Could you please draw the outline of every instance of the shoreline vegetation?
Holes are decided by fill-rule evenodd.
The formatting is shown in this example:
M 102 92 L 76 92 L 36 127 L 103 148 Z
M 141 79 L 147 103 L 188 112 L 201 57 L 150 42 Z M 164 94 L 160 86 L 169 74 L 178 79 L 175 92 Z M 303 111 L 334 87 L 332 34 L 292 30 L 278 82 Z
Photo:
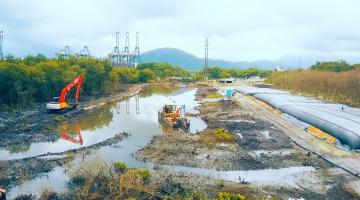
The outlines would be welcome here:
M 360 107 L 360 64 L 350 65 L 343 61 L 339 61 L 335 62 L 317 63 L 309 68 L 311 69 L 280 72 L 274 72 L 267 78 L 266 82 L 274 85 L 275 88 L 283 89 L 328 101 L 346 104 L 346 105 Z
M 292 70 L 282 72 L 278 72 L 270 70 L 261 70 L 254 67 L 245 69 L 209 67 L 206 72 L 202 70 L 195 72 L 191 72 L 179 67 L 173 66 L 167 63 L 145 63 L 139 64 L 137 68 L 113 68 L 108 60 L 100 60 L 93 58 L 79 58 L 71 57 L 66 59 L 60 58 L 47 58 L 41 54 L 34 56 L 30 55 L 23 58 L 19 58 L 9 55 L 0 63 L 0 110 L 11 110 L 19 108 L 25 108 L 38 103 L 42 103 L 50 101 L 54 97 L 59 96 L 61 89 L 71 82 L 74 78 L 80 74 L 84 74 L 85 78 L 81 93 L 81 98 L 106 96 L 119 92 L 124 84 L 133 84 L 173 80 L 194 81 L 204 80 L 206 76 L 210 79 L 227 78 L 231 77 L 238 78 L 248 78 L 254 76 L 266 78 L 266 82 L 272 84 L 277 88 L 303 94 L 330 101 L 346 104 L 352 106 L 360 106 L 360 64 L 351 65 L 342 60 L 331 62 L 318 62 L 308 69 Z M 74 95 L 74 90 L 69 93 L 69 101 Z
M 30 55 L 23 58 L 17 58 L 10 55 L 6 56 L 4 60 L 0 62 L 0 108 L 19 108 L 27 107 L 36 103 L 49 101 L 54 97 L 59 96 L 61 89 L 71 82 L 74 78 L 80 74 L 84 74 L 85 78 L 81 92 L 81 97 L 100 96 L 116 93 L 123 84 L 132 84 L 172 80 L 170 79 L 192 81 L 201 80 L 205 77 L 203 71 L 195 72 L 190 72 L 180 67 L 176 67 L 166 63 L 147 63 L 139 64 L 137 68 L 113 68 L 108 60 L 98 60 L 94 58 L 79 58 L 71 57 L 66 59 L 48 58 L 41 54 L 34 56 Z M 251 68 L 243 70 L 239 69 L 222 69 L 218 67 L 210 67 L 208 70 L 209 78 L 224 78 L 232 76 L 238 78 L 248 77 L 254 75 L 265 76 L 269 75 L 271 71 L 267 70 L 259 70 L 255 68 Z M 71 91 L 68 96 L 72 97 L 74 95 Z

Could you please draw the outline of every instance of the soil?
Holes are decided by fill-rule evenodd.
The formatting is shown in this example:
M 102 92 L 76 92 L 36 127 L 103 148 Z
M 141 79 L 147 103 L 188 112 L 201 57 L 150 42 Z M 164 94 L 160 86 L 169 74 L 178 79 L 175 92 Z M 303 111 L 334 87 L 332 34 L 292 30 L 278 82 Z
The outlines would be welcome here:
M 0 185 L 9 187 L 14 186 L 19 184 L 23 181 L 32 179 L 49 172 L 54 168 L 58 166 L 62 166 L 67 163 L 73 160 L 75 154 L 87 154 L 91 153 L 91 150 L 101 148 L 99 147 L 108 146 L 114 144 L 124 139 L 129 134 L 125 133 L 120 133 L 113 137 L 93 145 L 58 153 L 49 153 L 41 155 L 34 157 L 30 157 L 22 159 L 12 160 L 6 161 L 0 160 Z
M 328 173 L 329 169 L 335 168 L 333 165 L 299 147 L 290 140 L 288 136 L 268 122 L 262 119 L 253 112 L 240 105 L 235 101 L 222 100 L 216 101 L 205 101 L 208 94 L 216 93 L 217 89 L 204 85 L 198 85 L 196 100 L 201 101 L 201 105 L 197 108 L 200 112 L 200 117 L 206 122 L 208 127 L 204 130 L 196 134 L 189 134 L 181 132 L 175 132 L 154 137 L 150 144 L 137 152 L 136 157 L 141 160 L 153 162 L 157 164 L 177 165 L 206 168 L 220 170 L 245 170 L 272 169 L 301 166 L 311 166 L 315 168 L 316 172 L 310 175 L 301 175 L 300 180 L 302 180 L 301 189 L 289 187 L 263 186 L 261 190 L 267 192 L 272 196 L 281 199 L 297 198 L 314 199 L 358 199 L 359 197 L 347 191 L 344 187 L 345 182 L 356 178 L 348 173 L 334 174 Z M 212 133 L 221 127 L 235 136 L 233 140 L 228 141 L 214 137 Z M 239 184 L 229 183 L 231 187 L 239 187 Z M 316 183 L 309 176 L 315 176 Z

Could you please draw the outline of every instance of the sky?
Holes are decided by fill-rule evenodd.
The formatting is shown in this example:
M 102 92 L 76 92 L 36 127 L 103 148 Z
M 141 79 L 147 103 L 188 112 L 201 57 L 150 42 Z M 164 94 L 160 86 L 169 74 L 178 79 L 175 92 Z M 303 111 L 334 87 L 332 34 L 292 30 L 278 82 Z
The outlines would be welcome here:
M 63 49 L 65 45 L 69 45 L 72 52 L 79 52 L 84 45 L 88 46 L 92 55 L 97 56 L 106 56 L 115 46 L 115 33 L 120 31 L 120 46 L 124 46 L 125 32 L 130 32 L 130 48 L 134 50 L 135 38 L 135 33 L 140 31 L 140 51 L 144 52 L 153 49 L 164 47 L 178 48 L 203 58 L 205 38 L 209 37 L 209 57 L 234 61 L 273 60 L 311 56 L 316 57 L 325 57 L 330 59 L 347 58 L 360 56 L 360 1 L 354 0 L 220 0 L 92 0 L 0 0 L 0 30 L 4 31 L 3 51 L 18 56 L 41 53 L 50 56 Z

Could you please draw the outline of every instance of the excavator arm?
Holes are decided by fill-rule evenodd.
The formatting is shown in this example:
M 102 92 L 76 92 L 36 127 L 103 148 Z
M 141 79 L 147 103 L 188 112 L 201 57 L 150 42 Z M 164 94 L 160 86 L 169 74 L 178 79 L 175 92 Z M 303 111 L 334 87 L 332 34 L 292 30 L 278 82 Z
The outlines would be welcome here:
M 51 114 L 53 112 L 57 113 L 61 112 L 60 113 L 69 108 L 70 108 L 66 101 L 66 96 L 69 91 L 74 87 L 77 85 L 77 88 L 75 98 L 75 105 L 72 107 L 75 108 L 79 102 L 78 97 L 79 99 L 80 92 L 84 77 L 83 75 L 79 75 L 79 76 L 75 78 L 72 82 L 62 89 L 60 97 L 58 102 L 49 102 L 47 105 L 48 110 Z
M 77 87 L 75 99 L 75 104 L 78 104 L 78 99 L 80 92 L 83 80 L 83 75 L 79 75 L 81 76 L 76 77 L 73 81 L 64 88 L 62 89 L 60 98 L 59 103 L 66 103 L 66 96 L 69 91 L 76 85 L 77 85 Z

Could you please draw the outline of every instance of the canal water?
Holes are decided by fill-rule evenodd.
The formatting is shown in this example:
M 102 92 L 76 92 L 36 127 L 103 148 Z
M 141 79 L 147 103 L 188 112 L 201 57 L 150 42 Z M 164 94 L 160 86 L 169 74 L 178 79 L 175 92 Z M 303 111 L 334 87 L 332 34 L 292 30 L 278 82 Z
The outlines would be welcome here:
M 73 123 L 64 125 L 59 128 L 59 139 L 54 142 L 38 143 L 34 143 L 21 151 L 0 150 L 1 158 L 5 160 L 16 159 L 36 156 L 48 153 L 58 153 L 73 149 L 90 146 L 111 138 L 121 132 L 127 132 L 129 136 L 115 144 L 94 149 L 90 149 L 86 154 L 77 154 L 75 158 L 70 165 L 74 165 L 100 158 L 103 161 L 110 164 L 118 161 L 125 162 L 129 167 L 144 168 L 152 168 L 155 164 L 138 160 L 134 156 L 137 151 L 148 144 L 154 136 L 161 134 L 171 134 L 174 130 L 161 125 L 158 121 L 158 111 L 165 103 L 185 104 L 188 113 L 198 113 L 195 109 L 198 103 L 195 99 L 196 89 L 183 87 L 175 88 L 147 87 L 140 94 L 125 100 L 105 105 L 98 109 L 89 113 Z M 191 173 L 204 175 L 215 178 L 220 178 L 231 181 L 239 182 L 239 177 L 247 178 L 246 180 L 254 183 L 261 182 L 266 183 L 270 180 L 276 180 L 281 184 L 291 185 L 296 183 L 288 178 L 294 174 L 304 172 L 314 171 L 315 169 L 311 167 L 300 167 L 280 169 L 281 170 L 274 169 L 247 171 L 219 171 L 207 169 L 165 165 L 161 168 L 175 172 Z M 26 193 L 38 194 L 45 188 L 49 188 L 54 191 L 61 192 L 66 190 L 69 177 L 64 167 L 56 167 L 52 171 L 32 180 L 26 181 L 22 184 L 9 189 L 7 196 L 11 199 L 15 197 L 19 194 Z M 198 117 L 189 117 L 191 124 L 189 134 L 193 134 L 206 128 L 206 123 Z M 43 157 L 45 160 L 48 156 Z
M 130 167 L 136 167 L 140 168 L 153 167 L 153 164 L 137 160 L 134 156 L 137 150 L 147 145 L 155 135 L 164 134 L 168 134 L 174 130 L 162 125 L 158 122 L 158 111 L 165 103 L 172 103 L 186 105 L 186 112 L 196 112 L 195 107 L 199 105 L 195 98 L 196 89 L 181 87 L 170 88 L 156 87 L 147 87 L 139 94 L 128 99 L 106 105 L 86 115 L 70 124 L 66 124 L 59 127 L 59 139 L 54 142 L 33 143 L 23 151 L 13 151 L 2 149 L 0 153 L 2 159 L 7 160 L 24 158 L 42 155 L 48 153 L 58 153 L 92 145 L 114 137 L 116 135 L 121 132 L 125 132 L 129 134 L 128 136 L 118 143 L 96 149 L 91 149 L 91 153 L 86 155 L 77 155 L 73 162 L 87 161 L 97 158 L 109 163 L 119 161 L 124 162 Z M 51 187 L 55 191 L 64 191 L 66 188 L 66 183 L 69 179 L 63 167 L 56 167 L 53 171 L 33 180 L 27 181 L 23 184 L 10 189 L 8 195 L 10 198 L 20 193 L 29 193 L 36 194 L 43 188 Z M 188 134 L 193 134 L 206 128 L 206 123 L 198 117 L 189 117 L 191 124 L 190 129 Z

